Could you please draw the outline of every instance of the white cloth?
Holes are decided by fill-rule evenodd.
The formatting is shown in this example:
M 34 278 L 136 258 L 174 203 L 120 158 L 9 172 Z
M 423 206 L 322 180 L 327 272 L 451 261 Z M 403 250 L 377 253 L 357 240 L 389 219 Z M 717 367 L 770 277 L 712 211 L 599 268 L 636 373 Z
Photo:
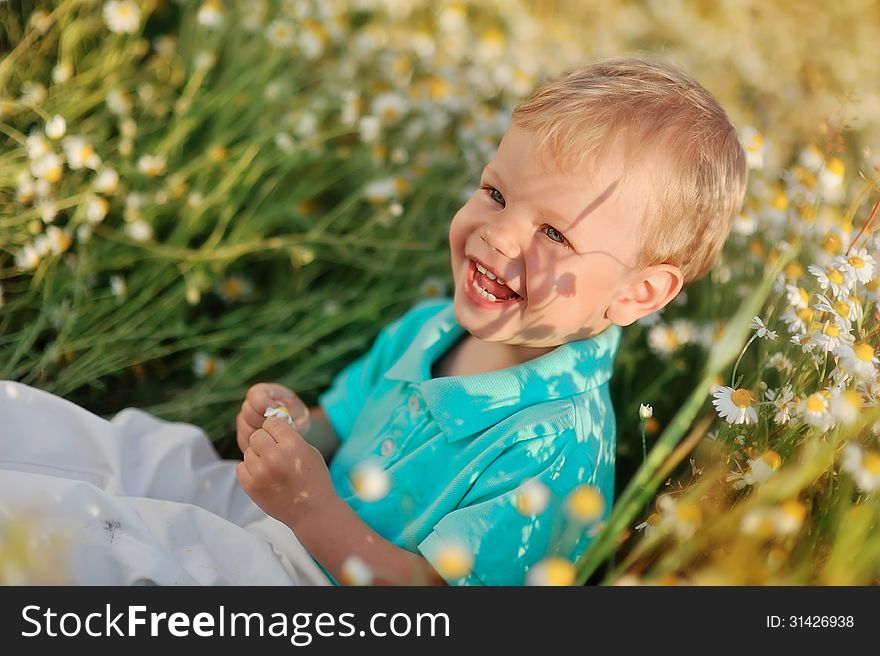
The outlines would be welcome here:
M 288 527 L 264 513 L 239 486 L 234 472 L 238 461 L 220 459 L 203 430 L 190 424 L 165 421 L 136 408 L 125 408 L 108 421 L 56 395 L 14 381 L 0 381 L 0 527 L 24 520 L 30 544 L 37 548 L 63 539 L 66 562 L 61 564 L 68 583 L 80 585 L 332 585 Z

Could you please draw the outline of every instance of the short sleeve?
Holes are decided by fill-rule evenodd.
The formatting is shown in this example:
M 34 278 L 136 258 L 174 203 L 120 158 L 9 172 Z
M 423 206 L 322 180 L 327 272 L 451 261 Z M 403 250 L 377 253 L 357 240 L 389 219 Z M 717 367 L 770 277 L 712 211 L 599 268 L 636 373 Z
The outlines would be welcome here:
M 324 411 L 337 434 L 343 442 L 349 438 L 355 420 L 373 389 L 393 362 L 400 349 L 406 345 L 406 340 L 401 338 L 401 328 L 417 322 L 418 316 L 424 308 L 438 304 L 437 299 L 428 299 L 418 303 L 402 316 L 382 329 L 377 336 L 368 352 L 347 365 L 336 375 L 328 389 L 318 397 L 318 404 Z
M 418 547 L 421 553 L 451 585 L 523 585 L 530 567 L 544 558 L 555 555 L 575 560 L 591 542 L 590 526 L 571 525 L 566 514 L 566 499 L 572 491 L 591 477 L 593 468 L 574 440 L 568 440 L 562 448 L 555 448 L 553 456 L 540 463 L 536 454 L 553 448 L 552 438 L 540 438 L 516 444 L 479 477 L 474 487 L 477 491 L 477 498 L 442 517 Z M 449 578 L 438 565 L 447 549 L 458 547 L 473 555 L 473 565 L 469 574 L 461 578 Z M 541 505 L 540 491 L 550 492 L 546 499 L 546 507 L 532 513 L 526 507 L 531 504 Z

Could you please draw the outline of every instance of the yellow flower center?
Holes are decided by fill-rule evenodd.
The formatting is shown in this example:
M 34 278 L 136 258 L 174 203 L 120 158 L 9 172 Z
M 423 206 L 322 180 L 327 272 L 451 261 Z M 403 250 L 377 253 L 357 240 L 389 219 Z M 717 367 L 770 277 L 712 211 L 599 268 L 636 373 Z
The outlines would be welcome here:
M 873 278 L 866 283 L 865 282 L 865 287 L 872 292 L 876 292 L 880 286 L 880 278 Z
M 680 501 L 676 506 L 676 516 L 678 520 L 685 524 L 692 525 L 698 525 L 701 519 L 701 511 L 697 504 L 691 501 Z
M 824 397 L 820 393 L 816 393 L 809 396 L 806 402 L 807 410 L 812 413 L 820 413 L 824 412 L 826 405 Z
M 233 299 L 236 299 L 240 297 L 243 291 L 243 286 L 240 280 L 236 278 L 230 278 L 225 281 L 224 289 L 227 296 Z
M 827 161 L 826 165 L 827 171 L 837 176 L 843 176 L 845 170 L 845 166 L 842 160 L 836 157 L 832 157 Z
M 839 285 L 843 283 L 844 279 L 843 275 L 841 271 L 837 269 L 833 269 L 829 271 L 827 277 L 830 282 L 834 284 Z
M 773 470 L 777 470 L 781 464 L 781 458 L 778 453 L 772 450 L 767 450 L 761 457 L 767 465 L 771 467 Z
M 862 398 L 856 391 L 852 390 L 846 390 L 841 395 L 842 399 L 848 404 L 854 408 L 859 409 L 862 407 Z
M 795 520 L 799 523 L 802 522 L 806 515 L 806 506 L 798 500 L 788 500 L 781 504 L 780 510 L 787 516 Z
M 839 330 L 836 325 L 830 323 L 825 326 L 823 331 L 826 336 L 833 337 L 839 337 Z
M 803 267 L 798 261 L 793 261 L 787 265 L 785 271 L 786 275 L 789 279 L 796 280 L 803 276 L 806 273 Z
M 461 578 L 470 573 L 473 565 L 473 558 L 463 547 L 445 547 L 437 556 L 437 568 L 441 573 L 450 578 Z
M 872 451 L 864 453 L 862 464 L 863 468 L 873 475 L 877 475 L 880 474 L 880 454 Z
M 650 526 L 655 526 L 659 525 L 662 520 L 661 514 L 656 513 L 651 513 L 646 519 L 647 524 Z
M 862 342 L 855 345 L 853 349 L 857 358 L 865 362 L 871 362 L 874 356 L 874 349 L 867 343 Z
M 788 208 L 789 202 L 788 198 L 784 192 L 778 192 L 774 197 L 771 202 L 772 207 L 777 210 L 782 211 L 786 210 Z
M 835 311 L 842 317 L 849 318 L 851 310 L 850 306 L 842 300 L 839 300 L 834 302 L 832 306 Z
M 576 574 L 575 569 L 572 563 L 562 558 L 556 557 L 551 557 L 541 562 L 546 578 L 542 583 L 546 585 L 555 586 L 569 586 L 574 583 Z
M 838 235 L 834 233 L 828 233 L 823 239 L 821 243 L 821 248 L 830 254 L 834 255 L 840 253 L 842 250 L 842 244 Z
M 731 395 L 731 400 L 738 408 L 747 408 L 752 406 L 757 401 L 754 395 L 750 390 L 741 388 L 734 391 Z
M 858 256 L 850 256 L 848 259 L 849 265 L 856 269 L 864 268 L 865 264 L 865 260 Z
M 599 518 L 602 514 L 604 510 L 604 501 L 602 495 L 595 487 L 585 484 L 577 487 L 568 497 L 568 504 L 572 515 L 577 519 L 583 521 L 593 521 Z
M 807 308 L 803 308 L 796 311 L 798 318 L 805 323 L 809 323 L 812 319 L 814 315 L 814 310 L 808 307 Z

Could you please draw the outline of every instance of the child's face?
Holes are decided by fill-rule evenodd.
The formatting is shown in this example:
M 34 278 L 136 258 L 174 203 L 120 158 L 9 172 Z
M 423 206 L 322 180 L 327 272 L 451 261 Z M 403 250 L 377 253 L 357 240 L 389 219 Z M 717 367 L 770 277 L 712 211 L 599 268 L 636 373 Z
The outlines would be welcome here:
M 550 173 L 541 167 L 534 133 L 512 125 L 503 137 L 496 155 L 483 172 L 479 188 L 456 214 L 450 228 L 451 262 L 455 284 L 454 309 L 457 322 L 477 339 L 520 347 L 549 348 L 598 334 L 612 322 L 606 315 L 608 308 L 633 288 L 637 222 L 643 211 L 643 199 L 636 189 L 626 189 L 619 182 L 624 170 L 620 151 L 612 149 L 595 171 L 585 165 L 570 174 Z M 475 271 L 475 259 L 521 296 L 510 301 L 494 302 L 481 296 L 472 286 L 474 281 L 492 284 Z M 503 289 L 496 297 L 504 297 Z

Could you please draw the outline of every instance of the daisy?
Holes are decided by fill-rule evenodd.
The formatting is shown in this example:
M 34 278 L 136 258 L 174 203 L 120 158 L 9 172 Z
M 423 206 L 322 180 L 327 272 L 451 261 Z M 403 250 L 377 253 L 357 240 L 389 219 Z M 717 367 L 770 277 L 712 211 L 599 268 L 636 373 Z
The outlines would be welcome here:
M 281 48 L 288 47 L 294 44 L 295 40 L 295 33 L 293 24 L 288 21 L 282 20 L 273 20 L 266 29 L 266 37 L 270 44 L 276 47 Z
M 651 350 L 660 355 L 669 355 L 679 349 L 682 345 L 676 333 L 670 326 L 663 324 L 659 324 L 652 327 L 648 333 L 648 343 Z
M 363 501 L 370 502 L 380 500 L 386 496 L 390 488 L 390 479 L 388 473 L 377 461 L 365 461 L 355 466 L 350 475 L 350 484 L 356 496 Z
M 44 130 L 47 137 L 53 140 L 58 140 L 62 138 L 66 132 L 66 121 L 61 115 L 55 115 L 47 122 Z
M 377 140 L 380 134 L 382 124 L 378 117 L 370 115 L 365 115 L 360 118 L 358 123 L 361 140 L 366 143 L 371 143 Z
M 94 147 L 83 138 L 79 136 L 70 136 L 65 139 L 63 144 L 69 167 L 73 170 L 78 170 L 84 168 L 88 168 L 96 171 L 101 166 L 101 159 L 95 151 Z
M 215 356 L 211 356 L 202 351 L 197 351 L 194 357 L 193 372 L 197 377 L 202 378 L 222 372 L 225 368 L 226 364 L 221 358 Z
M 222 283 L 218 284 L 216 290 L 218 294 L 225 302 L 229 303 L 238 301 L 248 297 L 253 292 L 253 286 L 249 281 L 242 277 L 237 275 L 232 275 L 225 278 Z
M 849 344 L 854 340 L 850 332 L 851 328 L 848 324 L 849 322 L 835 315 L 833 321 L 830 320 L 821 325 L 821 330 L 817 331 L 813 336 L 813 342 L 825 352 L 833 352 L 840 344 Z
M 24 205 L 31 203 L 34 199 L 36 188 L 35 182 L 28 171 L 21 171 L 17 177 L 16 200 Z
M 110 285 L 112 293 L 117 299 L 117 303 L 122 303 L 127 295 L 127 286 L 123 277 L 118 275 L 113 275 L 110 279 Z
M 759 338 L 766 338 L 769 342 L 777 338 L 777 332 L 769 330 L 763 321 L 759 316 L 754 316 L 752 323 L 752 328 L 756 330 L 756 333 Z
M 289 426 L 296 428 L 296 427 L 289 410 L 285 405 L 281 404 L 273 407 L 267 407 L 264 412 L 264 418 L 275 417 L 285 418 Z
M 549 504 L 550 496 L 550 491 L 548 487 L 536 479 L 529 479 L 519 488 L 514 497 L 514 504 L 518 512 L 524 516 L 533 516 L 538 515 L 544 512 Z
M 773 403 L 774 408 L 776 412 L 773 418 L 774 423 L 778 425 L 786 424 L 791 420 L 792 412 L 796 411 L 797 407 L 797 400 L 790 385 L 786 385 L 779 390 L 768 389 L 765 394 L 766 398 Z
M 635 526 L 635 530 L 644 531 L 645 538 L 649 538 L 655 534 L 662 531 L 661 525 L 662 517 L 659 513 L 651 513 L 645 520 L 645 521 Z
M 446 293 L 447 285 L 445 279 L 435 276 L 429 276 L 420 284 L 420 295 L 425 298 L 438 298 L 444 296 Z
M 63 175 L 63 163 L 60 157 L 54 153 L 49 153 L 40 159 L 31 163 L 30 168 L 30 172 L 37 181 L 43 180 L 50 184 L 55 184 L 59 182 Z
M 599 490 L 588 484 L 582 484 L 575 488 L 568 496 L 566 500 L 566 510 L 569 517 L 572 521 L 583 523 L 591 523 L 601 518 L 605 508 L 605 502 Z
M 830 403 L 831 413 L 835 420 L 843 425 L 851 425 L 857 420 L 861 411 L 863 403 L 862 398 L 856 391 L 852 390 L 841 391 L 840 388 L 833 388 Z
M 111 195 L 116 191 L 119 181 L 119 175 L 113 168 L 104 168 L 99 171 L 94 182 L 94 187 L 97 192 L 107 195 Z
M 816 145 L 811 144 L 801 149 L 798 159 L 801 165 L 811 171 L 816 172 L 821 168 L 824 163 L 824 159 L 823 155 Z
M 847 276 L 839 268 L 831 267 L 824 268 L 817 265 L 811 264 L 808 269 L 817 279 L 822 290 L 826 290 L 830 287 L 834 296 L 845 296 L 849 292 L 851 285 L 851 279 Z
M 850 442 L 844 447 L 841 464 L 843 469 L 851 475 L 860 489 L 868 494 L 880 486 L 880 453 L 870 450 L 865 450 L 856 443 Z
M 563 558 L 557 557 L 549 557 L 540 561 L 534 565 L 528 570 L 525 583 L 529 586 L 569 586 L 574 584 L 576 576 L 576 571 L 574 565 L 569 561 Z
M 341 582 L 346 585 L 355 586 L 367 586 L 371 584 L 374 578 L 372 570 L 362 559 L 357 556 L 350 556 L 343 563 L 341 575 Z
M 111 0 L 106 2 L 103 8 L 103 16 L 108 28 L 112 32 L 120 34 L 132 34 L 138 31 L 141 21 L 141 11 L 137 4 L 134 0 Z
M 42 259 L 34 245 L 30 244 L 26 244 L 19 253 L 15 255 L 16 266 L 21 269 L 27 271 L 35 270 Z
M 830 429 L 834 423 L 834 418 L 830 412 L 830 406 L 828 397 L 825 393 L 817 392 L 800 401 L 798 408 L 798 412 L 805 423 L 818 428 L 824 432 Z
M 839 158 L 831 157 L 826 162 L 824 167 L 819 171 L 818 178 L 819 184 L 825 197 L 831 200 L 837 200 L 842 194 L 842 187 L 844 179 L 845 167 L 844 163 Z
M 145 154 L 139 158 L 137 165 L 139 170 L 148 177 L 154 177 L 164 174 L 166 167 L 166 159 L 162 156 L 156 156 Z
M 733 486 L 737 489 L 741 489 L 747 485 L 756 485 L 765 482 L 778 470 L 781 465 L 781 457 L 774 451 L 769 449 L 757 458 L 748 459 L 747 464 L 748 466 L 745 472 L 733 472 L 726 477 L 727 482 L 736 481 Z
M 385 125 L 391 125 L 397 123 L 406 113 L 409 109 L 409 104 L 405 98 L 401 95 L 396 93 L 384 93 L 375 97 L 372 103 L 372 114 L 379 117 Z
M 762 169 L 764 165 L 764 157 L 766 150 L 766 145 L 763 135 L 751 126 L 745 125 L 740 132 L 740 140 L 747 157 L 747 161 L 749 169 Z
M 869 255 L 867 249 L 862 248 L 848 256 L 844 255 L 837 256 L 832 260 L 832 264 L 849 276 L 856 279 L 863 284 L 868 282 L 873 276 L 876 263 L 873 257 Z
M 662 514 L 662 525 L 671 527 L 678 536 L 684 540 L 689 539 L 694 534 L 702 519 L 702 513 L 699 507 L 695 502 L 688 499 L 676 500 L 669 493 L 658 498 L 657 505 Z
M 153 228 L 142 219 L 136 219 L 126 224 L 124 230 L 126 235 L 137 241 L 143 242 L 151 239 L 153 235 Z
M 73 243 L 72 235 L 68 229 L 52 225 L 47 228 L 45 236 L 46 243 L 53 254 L 60 254 L 67 251 L 71 247 Z
M 804 504 L 796 500 L 789 500 L 771 508 L 755 508 L 744 515 L 741 524 L 741 529 L 746 533 L 764 538 L 768 538 L 775 535 L 784 536 L 796 533 L 801 527 L 806 516 L 807 509 Z
M 864 380 L 871 380 L 875 378 L 877 374 L 876 364 L 880 364 L 880 360 L 876 357 L 874 348 L 866 342 L 860 342 L 853 345 L 845 344 L 841 344 L 836 348 L 834 352 L 840 359 L 840 366 L 851 376 Z
M 197 22 L 209 28 L 216 28 L 222 25 L 224 18 L 224 9 L 221 0 L 206 0 L 201 6 L 197 13 Z
M 653 409 L 651 405 L 640 404 L 639 413 L 640 418 L 644 420 L 653 417 Z
M 790 333 L 805 332 L 812 321 L 816 311 L 809 307 L 805 307 L 798 309 L 788 305 L 785 309 L 781 318 L 786 324 Z
M 467 576 L 472 571 L 474 563 L 474 557 L 472 552 L 468 548 L 461 544 L 449 543 L 440 548 L 436 555 L 435 560 L 436 569 L 444 578 L 451 579 L 460 579 Z
M 714 393 L 712 402 L 720 416 L 731 424 L 745 424 L 757 422 L 757 413 L 755 407 L 757 403 L 755 396 L 750 390 L 742 388 L 736 389 L 722 385 Z
M 810 294 L 803 288 L 790 284 L 786 284 L 786 296 L 788 304 L 798 309 L 807 308 L 810 300 Z
M 127 116 L 132 110 L 134 105 L 132 97 L 125 91 L 118 89 L 112 89 L 108 93 L 105 101 L 110 112 L 118 117 Z
M 85 209 L 86 219 L 89 224 L 94 225 L 100 223 L 106 216 L 109 210 L 109 202 L 103 197 L 93 195 L 89 197 L 85 204 Z
M 779 352 L 775 352 L 767 361 L 766 368 L 773 368 L 782 373 L 793 370 L 793 363 L 787 356 Z

